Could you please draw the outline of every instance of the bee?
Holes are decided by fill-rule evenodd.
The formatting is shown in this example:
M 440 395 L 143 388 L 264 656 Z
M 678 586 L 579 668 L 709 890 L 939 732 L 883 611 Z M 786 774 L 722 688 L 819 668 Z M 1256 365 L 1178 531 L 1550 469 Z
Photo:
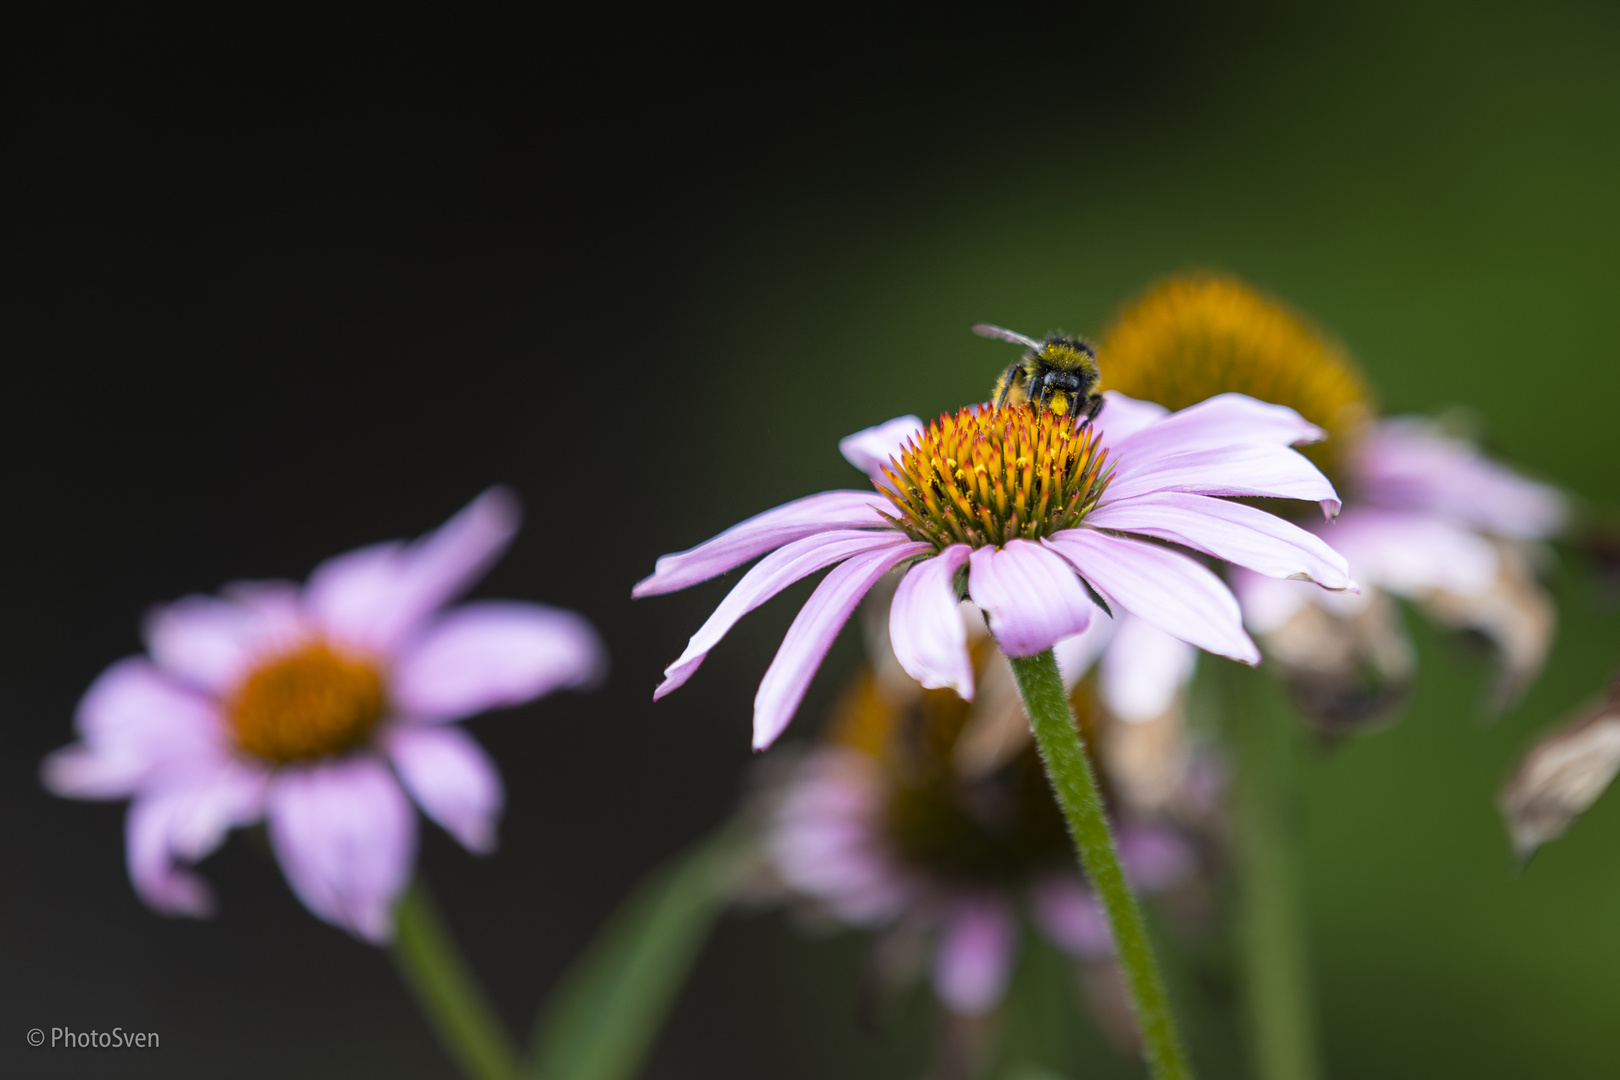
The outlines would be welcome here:
M 991 402 L 998 407 L 1031 403 L 1037 408 L 1048 408 L 1061 415 L 1083 415 L 1082 424 L 1090 422 L 1101 410 L 1104 400 L 1097 391 L 1100 375 L 1095 349 L 1083 339 L 1056 334 L 1037 340 L 1007 329 L 984 323 L 975 323 L 971 329 L 980 336 L 1023 345 L 1026 349 L 1021 358 L 1007 367 L 997 380 Z

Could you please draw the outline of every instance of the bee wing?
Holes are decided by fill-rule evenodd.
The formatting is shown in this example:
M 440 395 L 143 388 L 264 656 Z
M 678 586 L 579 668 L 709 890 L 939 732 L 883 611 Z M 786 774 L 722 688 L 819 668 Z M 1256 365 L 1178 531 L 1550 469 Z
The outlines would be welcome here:
M 1023 345 L 1037 350 L 1043 347 L 1042 343 L 1017 332 L 987 323 L 976 323 L 971 326 L 971 330 L 979 336 Z

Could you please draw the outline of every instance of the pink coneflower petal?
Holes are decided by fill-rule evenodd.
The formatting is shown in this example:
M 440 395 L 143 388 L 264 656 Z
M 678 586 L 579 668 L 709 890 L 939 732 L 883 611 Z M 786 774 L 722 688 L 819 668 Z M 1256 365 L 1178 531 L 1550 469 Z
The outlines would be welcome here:
M 1055 657 L 1066 688 L 1071 691 L 1085 675 L 1095 661 L 1109 645 L 1116 630 L 1116 621 L 1100 610 L 1094 613 L 1091 623 L 1082 633 L 1062 639 L 1053 646 Z
M 1437 514 L 1504 537 L 1534 539 L 1552 535 L 1568 521 L 1568 499 L 1554 488 L 1529 480 L 1483 456 L 1471 442 L 1438 434 L 1428 422 L 1404 417 L 1379 423 L 1354 462 L 1362 494 L 1368 501 L 1385 507 Z
M 1104 391 L 1105 407 L 1091 425 L 1099 432 L 1104 445 L 1113 445 L 1158 422 L 1169 414 L 1169 410 L 1160 404 L 1127 397 L 1117 391 Z
M 384 744 L 406 789 L 422 810 L 472 852 L 487 854 L 496 848 L 496 824 L 504 804 L 504 787 L 494 762 L 472 737 L 456 726 L 401 728 L 389 732 Z
M 1121 460 L 1150 460 L 1171 454 L 1261 444 L 1284 447 L 1321 441 L 1328 436 L 1324 430 L 1308 422 L 1295 410 L 1236 393 L 1224 393 L 1179 411 L 1145 429 L 1124 438 L 1111 432 L 1110 452 Z
M 267 800 L 271 842 L 291 887 L 315 915 L 374 943 L 385 943 L 393 936 L 392 905 L 408 881 L 416 847 L 416 820 L 409 802 L 393 774 L 376 758 L 361 757 L 281 770 L 273 779 Z
M 1152 544 L 1113 537 L 1088 528 L 1061 531 L 1043 542 L 1070 562 L 1104 596 L 1162 630 L 1203 649 L 1253 665 L 1260 662 L 1260 653 L 1243 629 L 1238 604 L 1226 586 L 1212 572 L 1189 557 Z
M 176 778 L 161 789 L 145 793 L 132 802 L 126 817 L 126 856 L 130 878 L 144 902 L 164 913 L 205 917 L 213 911 L 212 893 L 201 879 L 178 864 L 195 863 L 217 848 L 231 828 L 258 820 L 263 811 L 268 770 L 229 762 L 182 779 Z
M 226 752 L 227 739 L 216 703 L 173 683 L 143 657 L 130 657 L 111 666 L 99 676 L 79 702 L 74 723 L 83 741 L 49 755 L 42 768 L 42 779 L 48 789 L 61 796 L 102 799 L 127 797 L 156 772 L 190 763 L 219 760 Z
M 1073 874 L 1054 875 L 1039 880 L 1031 889 L 1031 912 L 1046 937 L 1070 955 L 1084 959 L 1105 957 L 1114 954 L 1114 945 L 1106 914 L 1098 898 Z
M 1158 718 L 1170 709 L 1181 689 L 1190 679 L 1196 667 L 1197 654 L 1193 646 L 1168 634 L 1135 615 L 1124 613 L 1118 618 L 1116 632 L 1100 662 L 1100 697 L 1113 715 L 1126 722 L 1144 722 Z
M 504 488 L 493 488 L 481 495 L 440 528 L 410 545 L 396 542 L 373 545 L 326 561 L 312 573 L 305 596 L 309 612 L 328 636 L 349 647 L 387 656 L 436 610 L 461 594 L 483 575 L 513 539 L 522 519 L 516 499 Z
M 947 915 L 935 959 L 933 983 L 937 995 L 952 1011 L 966 1015 L 978 1015 L 993 1007 L 1003 996 L 1011 971 L 1017 940 L 1017 920 L 1009 905 L 998 896 L 984 894 L 961 897 Z
M 890 610 L 890 639 L 896 658 L 904 670 L 927 689 L 952 688 L 965 700 L 973 700 L 974 678 L 954 577 L 972 552 L 965 544 L 947 546 L 938 556 L 919 563 L 903 577 L 896 590 Z
M 884 573 L 906 559 L 934 552 L 930 544 L 909 542 L 858 554 L 829 572 L 795 618 L 760 685 L 755 702 L 753 747 L 759 751 L 770 746 L 790 721 L 828 649 L 856 605 Z
M 1348 558 L 1367 582 L 1415 599 L 1436 588 L 1469 596 L 1496 585 L 1499 561 L 1489 541 L 1465 527 L 1431 515 L 1388 510 L 1356 508 L 1342 516 L 1331 532 L 1334 546 Z
M 635 585 L 631 596 L 638 598 L 681 590 L 730 570 L 773 549 L 818 532 L 844 528 L 879 528 L 887 524 L 875 511 L 892 509 L 887 499 L 875 491 L 836 491 L 804 497 L 746 520 L 694 548 L 658 558 L 654 574 Z
M 600 681 L 606 666 L 606 653 L 591 624 L 575 613 L 532 603 L 492 601 L 464 604 L 431 624 L 397 659 L 391 692 L 395 705 L 412 720 L 441 721 L 459 719 L 493 709 L 520 704 L 561 688 L 585 689 Z
M 989 615 L 990 629 L 1003 653 L 1010 657 L 1030 657 L 1051 648 L 1059 640 L 1086 630 L 1096 609 L 1069 566 L 1037 543 L 1016 538 L 1000 548 L 982 547 L 972 551 L 969 589 L 972 600 Z
M 883 424 L 868 428 L 839 440 L 838 449 L 848 462 L 878 482 L 886 482 L 881 469 L 890 463 L 891 457 L 898 457 L 900 449 L 905 440 L 924 428 L 922 421 L 912 414 L 890 420 Z
M 1236 447 L 1200 450 L 1139 462 L 1122 460 L 1104 500 L 1105 505 L 1160 491 L 1175 491 L 1226 497 L 1272 497 L 1318 502 L 1329 517 L 1337 513 L 1342 505 L 1330 482 L 1302 454 L 1282 446 L 1247 445 Z
M 741 618 L 793 583 L 819 570 L 863 552 L 904 542 L 904 536 L 892 531 L 838 529 L 818 532 L 790 543 L 772 552 L 749 570 L 693 636 L 680 657 L 664 670 L 665 678 L 653 693 L 655 701 L 684 684 L 696 671 L 709 653 Z
M 1273 577 L 1306 579 L 1331 590 L 1353 587 L 1347 560 L 1321 538 L 1263 510 L 1206 496 L 1177 492 L 1159 492 L 1121 501 L 1112 501 L 1091 513 L 1085 523 L 1095 527 L 1140 534 L 1166 540 Z
M 224 597 L 194 595 L 154 609 L 147 617 L 142 631 L 150 653 L 159 666 L 195 687 L 217 694 L 227 694 L 240 677 L 266 653 L 288 648 L 301 637 L 305 629 L 298 586 L 289 582 L 240 582 L 228 587 Z

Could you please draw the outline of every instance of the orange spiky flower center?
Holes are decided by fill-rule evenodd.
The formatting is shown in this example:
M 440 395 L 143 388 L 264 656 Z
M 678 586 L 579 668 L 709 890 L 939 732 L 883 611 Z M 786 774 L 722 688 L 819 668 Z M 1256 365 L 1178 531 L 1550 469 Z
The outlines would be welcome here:
M 913 538 L 942 548 L 959 542 L 975 547 L 1002 545 L 1013 539 L 1038 539 L 1079 523 L 1098 503 L 1112 475 L 1105 467 L 1106 453 L 1089 427 L 1078 427 L 1075 418 L 1023 405 L 1001 408 L 982 406 L 945 414 L 903 445 L 900 457 L 882 469 L 892 487 L 878 486 L 898 511 L 890 520 Z
M 383 682 L 378 668 L 368 660 L 338 651 L 320 640 L 268 659 L 248 674 L 227 702 L 227 714 L 241 749 L 279 764 L 324 757 L 345 752 L 366 740 L 384 714 Z

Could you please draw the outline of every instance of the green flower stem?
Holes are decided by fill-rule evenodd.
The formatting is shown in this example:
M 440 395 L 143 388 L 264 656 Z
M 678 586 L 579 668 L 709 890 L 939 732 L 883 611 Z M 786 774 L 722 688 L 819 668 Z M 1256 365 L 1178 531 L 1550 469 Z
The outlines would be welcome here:
M 1228 672 L 1227 724 L 1237 760 L 1233 808 L 1239 876 L 1239 929 L 1253 1074 L 1259 1080 L 1317 1080 L 1321 1075 L 1316 1045 L 1304 922 L 1298 888 L 1294 831 L 1289 826 L 1296 731 L 1291 719 L 1262 697 L 1247 671 Z
M 1053 653 L 1049 650 L 1037 656 L 1010 660 L 1052 788 L 1062 809 L 1081 862 L 1108 915 L 1118 955 L 1133 1000 L 1151 1076 L 1158 1080 L 1189 1080 L 1193 1074 L 1179 1038 L 1167 994 L 1140 909 L 1123 874 L 1093 771 L 1069 705 Z
M 403 895 L 396 908 L 397 934 L 392 950 L 396 965 L 445 1049 L 468 1080 L 518 1080 L 517 1056 L 512 1041 L 498 1019 L 452 939 L 420 879 Z

